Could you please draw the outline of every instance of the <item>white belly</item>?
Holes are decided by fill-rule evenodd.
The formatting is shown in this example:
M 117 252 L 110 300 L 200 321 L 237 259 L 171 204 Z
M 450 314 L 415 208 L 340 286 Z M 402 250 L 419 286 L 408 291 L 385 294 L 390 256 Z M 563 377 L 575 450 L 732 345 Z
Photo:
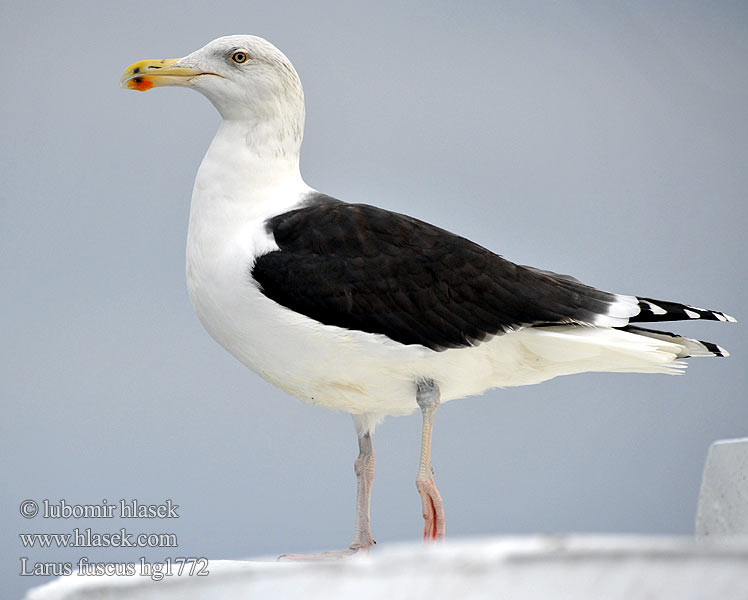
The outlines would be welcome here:
M 212 337 L 249 368 L 270 382 L 303 401 L 353 413 L 407 414 L 417 408 L 415 400 L 415 380 L 417 376 L 411 364 L 434 352 L 419 346 L 401 346 L 381 336 L 326 326 L 279 305 L 262 294 L 252 281 L 250 274 L 251 257 L 228 251 L 221 263 L 196 262 L 188 259 L 188 285 L 191 301 L 200 320 Z

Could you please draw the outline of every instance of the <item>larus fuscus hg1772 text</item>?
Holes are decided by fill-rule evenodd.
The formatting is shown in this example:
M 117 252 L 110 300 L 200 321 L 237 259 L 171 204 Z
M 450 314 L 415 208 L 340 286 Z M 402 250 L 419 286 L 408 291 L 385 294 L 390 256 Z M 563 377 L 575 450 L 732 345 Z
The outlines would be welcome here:
M 223 120 L 198 170 L 191 203 L 187 248 L 187 277 L 190 297 L 199 318 L 212 337 L 257 374 L 301 400 L 353 414 L 360 452 L 355 464 L 358 486 L 354 540 L 348 549 L 323 556 L 343 556 L 372 546 L 368 509 L 374 466 L 372 431 L 385 415 L 406 415 L 420 408 L 423 416 L 421 456 L 416 480 L 425 519 L 424 537 L 431 540 L 444 537 L 444 513 L 431 468 L 430 454 L 433 420 L 439 403 L 480 393 L 491 388 L 535 384 L 560 375 L 595 371 L 614 372 L 679 373 L 685 366 L 679 358 L 728 355 L 717 345 L 642 327 L 640 323 L 694 319 L 735 321 L 724 313 L 663 301 L 596 290 L 569 276 L 515 264 L 466 239 L 414 218 L 364 204 L 347 204 L 308 187 L 299 171 L 299 156 L 306 112 L 300 79 L 287 57 L 266 40 L 251 35 L 222 37 L 181 59 L 141 61 L 126 68 L 121 85 L 143 91 L 159 86 L 185 86 L 199 91 L 215 105 Z

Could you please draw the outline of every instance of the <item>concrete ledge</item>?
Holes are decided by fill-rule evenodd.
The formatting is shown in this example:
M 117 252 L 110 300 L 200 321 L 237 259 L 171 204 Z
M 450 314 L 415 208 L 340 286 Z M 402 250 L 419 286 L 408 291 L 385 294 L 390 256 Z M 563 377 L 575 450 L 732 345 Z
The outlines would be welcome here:
M 666 537 L 582 536 L 571 535 L 459 540 L 435 546 L 416 544 L 378 548 L 373 554 L 342 561 L 315 563 L 286 563 L 254 561 L 210 561 L 208 577 L 171 576 L 158 581 L 136 575 L 87 578 L 74 575 L 28 591 L 27 600 L 165 600 L 220 600 L 278 598 L 332 599 L 433 598 L 480 599 L 510 598 L 514 600 L 559 599 L 630 600 L 635 597 L 681 600 L 745 597 L 748 586 L 748 537 L 701 539 Z
M 695 530 L 696 536 L 731 535 L 748 535 L 748 438 L 729 440 L 723 440 L 713 443 L 709 450 L 703 474 L 696 518 Z

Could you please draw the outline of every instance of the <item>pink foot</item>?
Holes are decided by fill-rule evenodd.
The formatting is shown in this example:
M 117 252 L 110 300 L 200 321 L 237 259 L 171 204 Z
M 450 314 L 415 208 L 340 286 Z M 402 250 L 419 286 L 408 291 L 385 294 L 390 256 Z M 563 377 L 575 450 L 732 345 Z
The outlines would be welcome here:
M 426 541 L 431 542 L 443 540 L 445 536 L 445 518 L 443 508 L 442 500 L 433 480 L 433 479 L 423 481 L 416 481 L 417 488 L 422 500 L 423 517 L 425 522 L 423 536 Z
M 368 554 L 371 546 L 357 545 L 353 545 L 347 549 L 341 550 L 326 551 L 312 554 L 284 554 L 278 557 L 277 561 L 321 561 L 338 560 L 352 556 L 358 553 Z M 377 543 L 372 540 L 372 544 Z

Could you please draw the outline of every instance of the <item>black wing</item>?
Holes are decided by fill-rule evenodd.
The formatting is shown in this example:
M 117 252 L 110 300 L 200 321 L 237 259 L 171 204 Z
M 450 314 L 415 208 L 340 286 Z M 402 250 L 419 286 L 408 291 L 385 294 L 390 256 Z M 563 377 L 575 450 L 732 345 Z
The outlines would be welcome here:
M 361 204 L 347 204 L 328 198 L 274 217 L 266 225 L 280 249 L 258 257 L 250 272 L 266 296 L 286 307 L 328 325 L 384 335 L 403 344 L 419 344 L 435 350 L 474 345 L 491 336 L 529 325 L 559 323 L 609 324 L 611 311 L 630 310 L 615 324 L 626 325 L 628 316 L 638 311 L 633 297 L 622 305 L 620 296 L 585 286 L 573 278 L 515 264 L 466 239 L 412 217 Z

